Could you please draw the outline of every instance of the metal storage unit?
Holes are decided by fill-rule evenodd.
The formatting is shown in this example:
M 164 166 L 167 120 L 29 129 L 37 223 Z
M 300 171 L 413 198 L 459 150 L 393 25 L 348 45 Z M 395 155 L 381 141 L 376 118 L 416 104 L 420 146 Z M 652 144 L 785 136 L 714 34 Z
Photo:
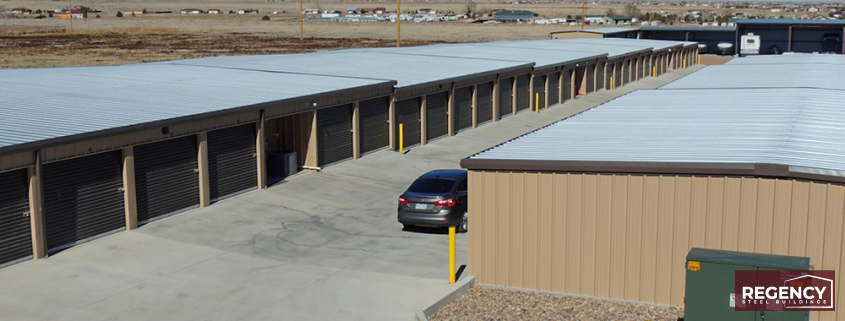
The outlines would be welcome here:
M 360 147 L 361 154 L 365 154 L 389 146 L 389 120 L 388 115 L 390 100 L 387 96 L 362 101 L 359 103 Z
M 499 80 L 499 117 L 502 118 L 509 116 L 513 114 L 513 82 L 512 78 L 505 78 Z
M 546 97 L 546 80 L 549 75 L 538 75 L 534 77 L 533 92 L 533 98 L 537 99 L 539 93 L 539 108 L 545 108 Z M 531 107 L 533 109 L 537 107 L 537 100 Z
M 555 72 L 548 75 L 548 90 L 549 90 L 548 94 L 549 106 L 560 103 L 560 95 L 559 97 L 560 89 L 560 72 Z
M 493 95 L 492 97 L 494 84 L 492 82 L 477 84 L 476 96 L 477 94 L 476 103 L 476 117 L 477 125 L 487 122 L 492 120 L 493 114 Z
M 342 105 L 321 109 L 317 111 L 317 133 L 318 163 L 320 167 L 324 166 L 351 158 L 353 157 L 352 105 Z
M 32 249 L 28 194 L 28 179 L 27 170 L 16 170 L 0 173 L 0 266 L 18 260 L 32 258 Z
M 708 320 L 808 320 L 809 314 L 805 311 L 765 311 L 765 319 L 761 318 L 761 313 L 757 311 L 736 311 L 732 305 L 732 295 L 741 296 L 735 292 L 735 271 L 742 270 L 811 270 L 810 259 L 806 257 L 799 257 L 739 252 L 696 248 L 692 248 L 687 256 L 686 271 L 685 320 L 691 321 Z
M 443 136 L 448 135 L 448 116 L 447 112 L 448 94 L 447 92 L 441 92 L 439 93 L 431 94 L 426 96 L 426 119 L 427 141 Z
M 521 110 L 530 108 L 530 75 L 526 74 L 517 76 L 516 80 L 517 84 L 516 95 L 517 93 L 517 110 Z
M 455 90 L 454 107 L 455 116 L 454 119 L 455 133 L 472 126 L 472 114 L 473 110 L 472 105 L 472 101 L 473 87 L 463 87 Z
M 595 75 L 596 71 L 596 65 L 586 65 L 585 68 L 586 93 L 591 93 L 597 91 L 596 79 Z
M 143 222 L 184 209 L 199 205 L 199 184 L 197 146 L 196 136 L 191 135 L 179 138 L 153 143 L 138 146 L 134 148 L 136 191 L 138 222 Z
M 403 125 L 403 143 L 405 148 L 420 144 L 421 140 L 421 120 L 420 107 L 421 105 L 419 96 L 411 99 L 400 100 L 395 102 L 395 112 L 396 124 L 394 127 L 396 132 L 395 136 L 398 142 L 400 136 L 399 131 L 400 124 Z M 397 142 L 396 146 L 398 150 L 399 145 Z
M 122 155 L 120 150 L 56 162 L 43 164 L 43 209 L 46 237 L 46 247 L 48 251 L 54 251 L 111 232 L 125 228 L 125 217 L 122 172 Z
M 237 126 L 208 132 L 208 152 L 210 192 L 212 201 L 217 200 L 223 197 L 257 187 L 257 173 L 255 131 L 254 123 Z

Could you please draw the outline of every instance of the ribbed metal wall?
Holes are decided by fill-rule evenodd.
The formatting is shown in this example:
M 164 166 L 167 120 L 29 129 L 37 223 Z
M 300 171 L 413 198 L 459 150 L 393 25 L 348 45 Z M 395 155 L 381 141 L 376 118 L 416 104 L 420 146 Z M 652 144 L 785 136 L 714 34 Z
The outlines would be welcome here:
M 257 167 L 256 158 L 255 125 L 251 123 L 250 124 L 227 128 L 208 132 L 208 148 L 210 189 L 211 199 L 216 200 L 229 195 L 257 187 Z
M 473 87 L 463 87 L 455 90 L 454 107 L 455 112 L 454 123 L 456 132 L 468 128 L 472 127 L 472 114 L 473 110 L 472 105 L 472 101 Z
M 319 166 L 325 166 L 337 162 L 348 159 L 353 157 L 352 112 L 352 105 L 342 105 L 333 107 L 321 109 L 317 111 L 318 151 L 318 160 Z
M 448 94 L 447 92 L 442 92 L 440 93 L 431 94 L 426 96 L 426 116 L 427 140 L 431 140 L 448 134 L 448 116 L 447 112 Z
M 845 264 L 842 258 L 844 238 L 845 186 L 826 183 L 760 178 L 575 174 L 523 172 L 469 171 L 469 212 L 472 216 L 468 244 L 468 267 L 481 283 L 655 303 L 684 305 L 685 281 L 685 257 L 692 247 L 770 254 L 810 257 L 815 269 L 844 271 Z M 813 320 L 835 320 L 845 318 L 845 309 L 835 312 L 813 313 Z M 845 298 L 838 294 L 837 306 L 845 306 Z M 845 287 L 845 278 L 839 278 L 837 288 Z
M 492 120 L 493 94 L 494 83 L 491 82 L 487 83 L 477 84 L 476 113 L 476 120 L 478 125 Z
M 396 132 L 395 136 L 398 140 L 400 136 L 399 129 L 401 123 L 403 126 L 403 133 L 404 147 L 410 147 L 421 143 L 421 130 L 420 97 L 401 100 L 395 102 L 395 117 L 397 123 L 395 127 Z
M 555 72 L 548 75 L 549 79 L 548 77 L 549 82 L 548 89 L 549 90 L 548 94 L 549 104 L 551 106 L 560 103 L 560 72 Z
M 360 135 L 361 145 L 360 150 L 362 154 L 377 150 L 389 146 L 389 122 L 388 113 L 390 101 L 388 96 L 372 99 L 359 102 L 359 115 Z
M 516 98 L 517 106 L 517 110 L 521 110 L 530 108 L 530 74 L 523 74 L 516 77 L 517 84 L 516 88 L 517 100 Z
M 138 221 L 143 222 L 190 207 L 199 205 L 199 184 L 197 146 L 196 135 L 179 138 L 134 147 L 135 177 Z
M 43 210 L 46 235 L 46 246 L 48 251 L 65 247 L 87 239 L 125 228 L 125 219 L 122 171 L 122 156 L 120 151 L 112 151 L 43 165 Z
M 24 213 L 29 213 L 28 180 L 27 169 L 0 173 L 0 266 L 6 263 L 30 257 L 32 256 L 32 250 L 30 217 Z
M 499 80 L 499 114 L 500 118 L 504 118 L 513 114 L 513 78 L 505 78 Z

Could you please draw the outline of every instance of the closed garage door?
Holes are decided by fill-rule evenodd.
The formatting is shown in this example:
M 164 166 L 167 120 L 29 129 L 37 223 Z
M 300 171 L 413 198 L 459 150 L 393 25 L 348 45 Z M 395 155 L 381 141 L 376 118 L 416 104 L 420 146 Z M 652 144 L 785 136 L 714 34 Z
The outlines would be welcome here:
M 476 110 L 477 116 L 477 124 L 479 125 L 486 122 L 492 120 L 492 108 L 493 104 L 492 100 L 492 96 L 494 84 L 491 82 L 487 83 L 484 83 L 477 85 L 477 97 L 476 101 L 477 105 Z
M 361 153 L 363 154 L 389 146 L 389 125 L 388 120 L 389 100 L 388 96 L 372 99 L 359 102 L 359 122 L 360 127 Z
M 217 200 L 223 197 L 257 187 L 257 170 L 255 142 L 255 129 L 254 124 L 249 124 L 208 132 L 209 177 L 211 200 Z
M 549 90 L 548 94 L 549 106 L 560 103 L 559 99 L 560 87 L 559 85 L 560 81 L 560 72 L 556 72 L 549 75 L 549 79 L 548 80 L 549 84 L 548 86 Z
M 138 146 L 134 148 L 136 189 L 138 221 L 143 222 L 168 214 L 191 207 L 199 205 L 199 196 L 197 144 L 195 135 Z
M 499 112 L 500 118 L 503 118 L 512 115 L 513 111 L 513 87 L 512 89 L 513 82 L 512 78 L 508 78 L 504 79 L 500 79 L 499 84 Z
M 318 143 L 318 158 L 319 166 L 325 166 L 337 162 L 348 159 L 353 157 L 352 112 L 352 105 L 343 105 L 317 110 L 317 117 Z
M 455 90 L 455 126 L 456 132 L 468 128 L 472 126 L 472 87 L 463 87 Z
M 537 99 L 539 93 L 539 108 L 545 108 L 545 89 L 546 75 L 539 75 L 534 77 L 534 98 Z M 532 108 L 536 108 L 538 103 L 536 100 Z
M 17 170 L 0 174 L 0 266 L 10 262 L 31 257 L 32 251 L 30 220 L 29 216 L 24 214 L 29 212 L 27 170 Z
M 395 127 L 396 132 L 395 135 L 397 143 L 396 146 L 398 150 L 398 142 L 400 137 L 399 128 L 401 123 L 403 126 L 403 134 L 404 146 L 405 148 L 420 144 L 421 140 L 420 105 L 420 97 L 397 101 L 395 104 L 395 117 L 397 123 Z
M 426 96 L 426 117 L 427 139 L 429 141 L 447 134 L 448 132 L 448 120 L 447 109 L 448 93 L 444 92 L 432 94 Z
M 528 74 L 517 76 L 517 109 L 522 110 L 530 108 L 530 77 Z
M 60 249 L 107 233 L 125 228 L 124 200 L 122 176 L 122 158 L 120 150 L 43 165 L 43 185 L 44 211 L 47 251 Z

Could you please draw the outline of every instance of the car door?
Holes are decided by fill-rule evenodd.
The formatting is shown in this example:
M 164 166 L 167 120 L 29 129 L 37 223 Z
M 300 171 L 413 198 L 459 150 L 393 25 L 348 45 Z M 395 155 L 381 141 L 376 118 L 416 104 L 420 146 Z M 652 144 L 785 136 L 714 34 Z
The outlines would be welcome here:
M 456 185 L 455 192 L 453 193 L 453 197 L 458 197 L 458 200 L 455 206 L 466 212 L 468 203 L 468 185 L 467 178 L 465 177 Z

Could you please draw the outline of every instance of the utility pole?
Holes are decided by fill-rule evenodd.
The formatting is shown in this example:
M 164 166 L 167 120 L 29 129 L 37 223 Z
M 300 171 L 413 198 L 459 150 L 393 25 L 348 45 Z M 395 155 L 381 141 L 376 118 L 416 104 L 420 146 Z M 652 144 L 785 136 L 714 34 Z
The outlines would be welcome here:
M 304 17 L 303 4 L 303 0 L 300 0 L 300 39 L 303 40 L 304 38 L 304 28 L 303 23 Z
M 396 45 L 397 47 L 401 47 L 401 33 L 400 29 L 401 23 L 401 15 L 400 4 L 400 0 L 397 0 L 397 41 Z
M 69 7 L 68 11 L 69 15 L 68 14 L 70 24 L 70 28 L 69 32 L 72 33 L 73 31 L 73 27 L 72 20 L 73 22 L 72 7 L 72 0 L 68 0 L 69 2 Z
M 582 19 L 581 30 L 583 30 L 586 22 L 586 0 L 582 0 Z

